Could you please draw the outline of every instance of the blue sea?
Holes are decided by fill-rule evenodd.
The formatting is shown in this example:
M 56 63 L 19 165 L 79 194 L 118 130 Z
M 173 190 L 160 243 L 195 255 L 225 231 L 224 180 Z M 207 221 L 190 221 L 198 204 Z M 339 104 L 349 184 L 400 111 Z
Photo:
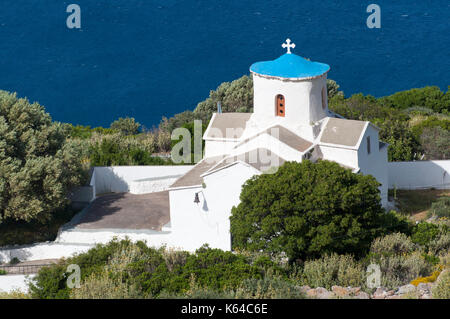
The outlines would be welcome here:
M 287 0 L 269 1 L 201 0 L 73 0 L 69 1 L 45 0 L 2 0 L 0 6 L 0 89 L 16 92 L 21 96 L 44 105 L 54 120 L 93 126 L 106 126 L 119 117 L 131 116 L 148 128 L 158 124 L 162 116 L 168 117 L 187 109 L 191 110 L 222 82 L 233 80 L 249 72 L 249 67 L 253 62 L 274 59 L 286 52 L 280 46 L 288 36 L 296 45 L 294 53 L 331 66 L 329 77 L 337 81 L 347 96 L 360 92 L 377 96 L 389 95 L 397 91 L 434 84 L 445 90 L 450 83 L 450 4 L 448 0 L 335 1 Z M 66 8 L 73 2 L 81 7 L 81 29 L 68 29 Z M 366 7 L 373 2 L 381 7 L 381 28 L 368 29 Z

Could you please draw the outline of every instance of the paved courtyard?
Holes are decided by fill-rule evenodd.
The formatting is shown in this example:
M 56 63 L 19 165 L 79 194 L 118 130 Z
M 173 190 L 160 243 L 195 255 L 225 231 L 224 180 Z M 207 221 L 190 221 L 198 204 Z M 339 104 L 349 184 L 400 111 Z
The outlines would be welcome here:
M 127 193 L 112 194 L 104 195 L 94 200 L 88 208 L 86 212 L 75 227 L 81 229 L 128 229 L 151 230 L 161 231 L 163 225 L 167 224 L 170 220 L 170 216 L 169 195 L 168 191 L 158 192 L 138 195 Z

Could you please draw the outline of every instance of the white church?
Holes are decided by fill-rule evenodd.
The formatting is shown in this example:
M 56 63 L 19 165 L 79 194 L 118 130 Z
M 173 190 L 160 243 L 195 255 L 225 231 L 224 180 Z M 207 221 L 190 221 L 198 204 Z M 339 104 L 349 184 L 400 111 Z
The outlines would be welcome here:
M 271 173 L 286 161 L 321 160 L 334 161 L 355 173 L 373 175 L 380 183 L 382 205 L 387 206 L 388 175 L 387 164 L 387 144 L 379 141 L 379 129 L 369 122 L 344 119 L 328 109 L 326 79 L 330 67 L 325 64 L 310 61 L 290 52 L 296 46 L 287 39 L 283 46 L 288 51 L 276 60 L 253 63 L 250 68 L 254 85 L 254 113 L 215 113 L 212 118 L 203 136 L 205 143 L 204 158 L 194 166 L 158 166 L 94 167 L 90 186 L 93 190 L 93 195 L 89 200 L 89 206 L 62 227 L 55 242 L 10 251 L 0 249 L 0 261 L 17 256 L 20 260 L 58 258 L 87 250 L 95 244 L 108 242 L 115 237 L 146 241 L 149 246 L 162 246 L 193 251 L 206 244 L 213 248 L 231 250 L 230 217 L 232 207 L 239 204 L 242 185 L 253 176 L 264 173 Z
M 379 140 L 379 128 L 366 121 L 348 120 L 328 110 L 326 79 L 330 67 L 326 64 L 310 61 L 290 52 L 295 46 L 289 39 L 282 45 L 288 51 L 275 60 L 254 63 L 250 68 L 254 85 L 254 113 L 215 113 L 212 118 L 204 134 L 205 146 L 204 158 L 169 188 L 170 200 L 170 221 L 172 230 L 182 235 L 184 245 L 197 247 L 207 241 L 211 246 L 227 250 L 231 250 L 230 227 L 229 219 L 232 206 L 238 205 L 242 185 L 251 177 L 282 165 L 286 161 L 300 162 L 306 158 L 314 162 L 321 159 L 334 161 L 356 173 L 373 175 L 382 185 L 380 188 L 383 207 L 387 204 L 388 177 L 387 166 L 387 144 Z

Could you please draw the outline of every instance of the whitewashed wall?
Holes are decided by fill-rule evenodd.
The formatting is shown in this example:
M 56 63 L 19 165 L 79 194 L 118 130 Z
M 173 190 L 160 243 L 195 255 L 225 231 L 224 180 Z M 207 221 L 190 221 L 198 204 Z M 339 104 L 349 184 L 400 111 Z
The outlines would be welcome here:
M 367 129 L 361 139 L 360 146 L 358 150 L 358 166 L 364 175 L 371 175 L 375 177 L 378 182 L 382 184 L 379 188 L 383 207 L 387 207 L 388 203 L 388 180 L 387 157 L 387 147 L 383 147 L 380 151 L 379 144 L 379 140 L 378 131 L 372 125 L 368 125 Z M 367 148 L 367 137 L 370 137 L 370 145 L 371 151 L 368 155 Z
M 91 244 L 66 244 L 54 242 L 46 242 L 32 245 L 16 246 L 4 247 L 0 249 L 0 263 L 6 263 L 15 257 L 21 261 L 30 260 L 53 259 L 58 259 L 64 257 L 69 257 L 75 254 L 84 252 L 95 246 Z
M 425 161 L 403 162 L 388 162 L 389 188 L 406 189 L 418 189 L 427 188 L 450 189 L 450 160 L 439 160 L 435 161 Z
M 132 191 L 136 193 L 140 194 L 148 190 L 157 191 L 165 190 L 179 177 L 180 177 L 193 167 L 189 165 L 178 166 L 123 166 L 101 167 L 95 167 L 91 184 L 95 187 L 95 194 L 115 192 L 119 193 Z M 142 185 L 138 184 L 142 181 Z
M 29 291 L 28 290 L 27 280 L 31 280 L 35 276 L 33 275 L 8 275 L 6 276 L 0 276 L 0 292 L 11 292 L 15 290 L 19 290 L 25 293 Z

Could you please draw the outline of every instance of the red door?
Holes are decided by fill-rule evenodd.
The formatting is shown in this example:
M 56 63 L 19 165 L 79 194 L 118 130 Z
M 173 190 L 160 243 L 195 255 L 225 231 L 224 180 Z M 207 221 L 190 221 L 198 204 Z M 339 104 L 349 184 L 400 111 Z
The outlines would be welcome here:
M 285 100 L 283 95 L 279 94 L 276 98 L 276 115 L 279 116 L 284 117 L 285 115 Z

